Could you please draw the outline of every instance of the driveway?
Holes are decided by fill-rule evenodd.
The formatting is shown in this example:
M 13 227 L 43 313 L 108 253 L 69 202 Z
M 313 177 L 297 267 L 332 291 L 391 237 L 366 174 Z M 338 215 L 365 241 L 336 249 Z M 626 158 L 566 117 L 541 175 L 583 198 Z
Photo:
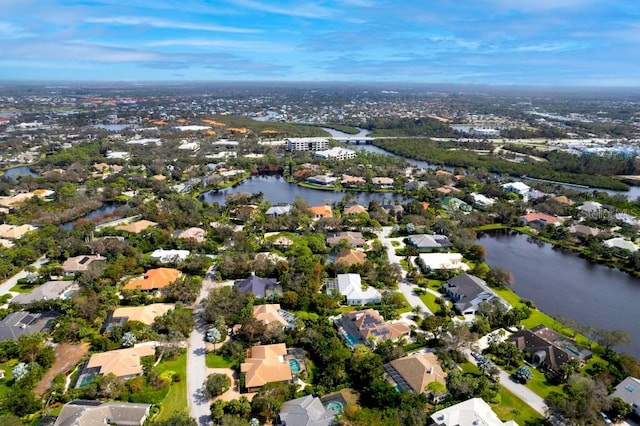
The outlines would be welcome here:
M 423 315 L 431 315 L 432 313 L 421 299 L 415 294 L 414 290 L 415 286 L 406 281 L 406 271 L 402 267 L 402 279 L 398 284 L 399 290 L 405 297 L 412 307 L 418 306 L 422 308 Z M 395 247 L 391 244 L 391 240 L 387 237 L 391 232 L 392 227 L 383 227 L 381 231 L 376 232 L 377 235 L 381 243 L 386 249 L 389 262 L 401 266 L 400 257 L 395 254 Z
M 196 302 L 196 307 L 194 311 L 194 315 L 196 320 L 196 326 L 190 336 L 188 341 L 187 358 L 187 396 L 191 417 L 197 420 L 198 424 L 203 426 L 211 424 L 211 415 L 209 405 L 209 399 L 204 393 L 204 384 L 207 374 L 206 362 L 205 358 L 206 354 L 206 344 L 205 339 L 206 327 L 206 323 L 200 319 L 200 314 L 202 310 L 202 301 L 208 294 L 210 287 L 209 285 L 203 285 L 201 292 Z
M 10 289 L 18 284 L 18 280 L 22 279 L 27 277 L 28 271 L 22 270 L 13 276 L 9 278 L 0 285 L 0 295 L 8 294 L 12 294 L 12 297 L 19 293 L 11 292 L 10 293 Z M 45 256 L 43 256 L 35 261 L 32 265 L 36 270 L 49 261 Z

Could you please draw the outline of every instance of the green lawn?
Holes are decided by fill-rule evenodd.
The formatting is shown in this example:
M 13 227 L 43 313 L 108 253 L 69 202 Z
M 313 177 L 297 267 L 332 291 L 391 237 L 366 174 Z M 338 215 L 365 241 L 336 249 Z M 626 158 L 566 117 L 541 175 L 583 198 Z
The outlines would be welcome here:
M 396 309 L 396 313 L 399 315 L 405 313 L 411 312 L 413 308 L 408 301 L 405 296 L 401 293 L 397 293 L 397 295 L 403 299 L 405 306 L 405 307 L 400 309 Z
M 508 225 L 497 223 L 493 223 L 495 224 L 489 224 L 472 228 L 475 232 L 482 231 L 488 231 L 493 230 L 508 229 L 509 227 Z
M 540 420 L 544 418 L 514 394 L 505 388 L 501 386 L 499 393 L 501 400 L 500 404 L 490 404 L 500 419 L 504 421 L 513 420 L 520 425 L 524 425 L 532 421 Z
M 5 378 L 0 380 L 0 398 L 4 398 L 11 390 L 11 387 L 8 385 L 12 378 L 12 370 L 16 363 L 15 360 L 0 364 L 0 368 L 5 371 Z
M 18 284 L 11 288 L 10 291 L 14 292 L 23 293 L 29 293 L 38 286 L 25 283 L 26 284 Z
M 180 381 L 171 384 L 170 389 L 160 407 L 160 411 L 157 416 L 157 420 L 165 420 L 175 411 L 182 411 L 187 410 L 188 405 L 187 394 L 187 376 L 186 372 L 187 356 L 186 352 L 173 360 L 163 361 L 154 369 L 161 375 L 167 372 L 173 372 L 180 375 Z
M 431 312 L 434 313 L 440 310 L 440 305 L 435 302 L 439 298 L 431 293 L 428 292 L 424 294 L 419 296 L 420 298 Z
M 234 366 L 234 361 L 223 357 L 212 352 L 208 352 L 206 355 L 206 364 L 207 368 L 230 368 Z

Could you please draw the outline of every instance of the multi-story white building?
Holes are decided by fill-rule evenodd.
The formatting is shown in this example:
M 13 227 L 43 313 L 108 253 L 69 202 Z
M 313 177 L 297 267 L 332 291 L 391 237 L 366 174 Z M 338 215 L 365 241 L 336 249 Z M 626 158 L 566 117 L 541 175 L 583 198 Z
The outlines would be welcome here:
M 321 137 L 306 137 L 302 138 L 287 138 L 287 151 L 320 151 L 328 149 L 328 139 Z
M 313 155 L 316 157 L 331 160 L 342 160 L 351 159 L 356 157 L 356 152 L 352 150 L 339 147 L 333 147 L 333 148 L 321 151 L 316 151 Z

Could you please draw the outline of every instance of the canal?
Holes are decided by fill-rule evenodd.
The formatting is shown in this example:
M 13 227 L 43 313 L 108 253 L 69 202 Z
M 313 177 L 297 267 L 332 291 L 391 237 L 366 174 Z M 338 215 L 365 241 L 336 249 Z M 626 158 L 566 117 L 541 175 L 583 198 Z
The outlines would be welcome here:
M 528 236 L 510 231 L 496 231 L 479 236 L 478 243 L 484 246 L 487 253 L 486 260 L 489 265 L 501 267 L 511 272 L 515 278 L 513 289 L 518 295 L 535 303 L 540 310 L 554 317 L 558 316 L 573 319 L 580 323 L 607 330 L 621 329 L 627 332 L 632 342 L 628 345 L 620 346 L 615 349 L 640 359 L 640 321 L 637 314 L 640 303 L 640 280 L 618 270 L 589 262 L 573 253 L 532 239 Z

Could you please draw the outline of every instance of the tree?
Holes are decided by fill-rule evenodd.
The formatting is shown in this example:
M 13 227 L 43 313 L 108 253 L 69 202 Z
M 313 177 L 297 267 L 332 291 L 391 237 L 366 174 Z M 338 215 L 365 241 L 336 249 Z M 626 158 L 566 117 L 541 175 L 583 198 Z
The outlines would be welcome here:
M 214 345 L 214 351 L 215 349 L 215 343 L 219 342 L 222 336 L 222 335 L 219 329 L 215 327 L 211 327 L 213 328 L 208 329 L 205 337 L 207 342 L 213 343 Z
M 545 400 L 545 402 L 552 413 L 572 424 L 600 424 L 601 419 L 599 413 L 608 409 L 611 403 L 608 397 L 608 392 L 605 385 L 601 382 L 582 376 L 578 374 L 574 374 L 569 378 L 568 382 L 563 388 L 563 392 L 551 392 Z
M 427 391 L 432 399 L 436 399 L 442 395 L 446 393 L 447 390 L 446 385 L 438 381 L 433 381 L 427 385 L 425 390 Z
M 615 422 L 619 422 L 625 419 L 632 411 L 632 406 L 624 401 L 621 397 L 614 397 L 611 403 L 611 407 L 608 412 L 610 418 Z
M 503 268 L 497 267 L 493 267 L 487 274 L 486 281 L 489 286 L 498 288 L 507 287 L 511 287 L 515 282 L 515 278 L 510 272 Z
M 131 347 L 135 344 L 136 340 L 136 336 L 132 332 L 128 331 L 130 332 L 125 332 L 122 337 L 122 346 L 126 348 Z
M 430 315 L 423 320 L 422 325 L 422 329 L 433 334 L 434 339 L 438 339 L 441 333 L 442 329 L 447 325 L 448 319 L 442 316 L 436 315 Z
M 518 368 L 514 374 L 514 377 L 521 383 L 525 384 L 529 382 L 533 377 L 533 374 L 529 367 L 523 365 Z
M 208 376 L 205 382 L 205 394 L 209 397 L 213 397 L 218 396 L 223 394 L 229 390 L 231 386 L 231 379 L 225 374 L 219 374 L 215 373 Z
M 13 379 L 17 382 L 21 381 L 24 377 L 26 377 L 29 371 L 29 365 L 23 362 L 22 362 L 15 365 L 12 370 L 12 375 Z
M 597 343 L 605 347 L 606 354 L 611 354 L 613 346 L 616 346 L 630 343 L 630 339 L 626 331 L 622 330 L 606 330 L 597 330 L 595 333 L 595 339 Z
M 176 411 L 167 418 L 168 419 L 162 420 L 158 420 L 151 422 L 151 426 L 198 426 L 198 422 L 194 419 L 186 412 L 180 412 Z

